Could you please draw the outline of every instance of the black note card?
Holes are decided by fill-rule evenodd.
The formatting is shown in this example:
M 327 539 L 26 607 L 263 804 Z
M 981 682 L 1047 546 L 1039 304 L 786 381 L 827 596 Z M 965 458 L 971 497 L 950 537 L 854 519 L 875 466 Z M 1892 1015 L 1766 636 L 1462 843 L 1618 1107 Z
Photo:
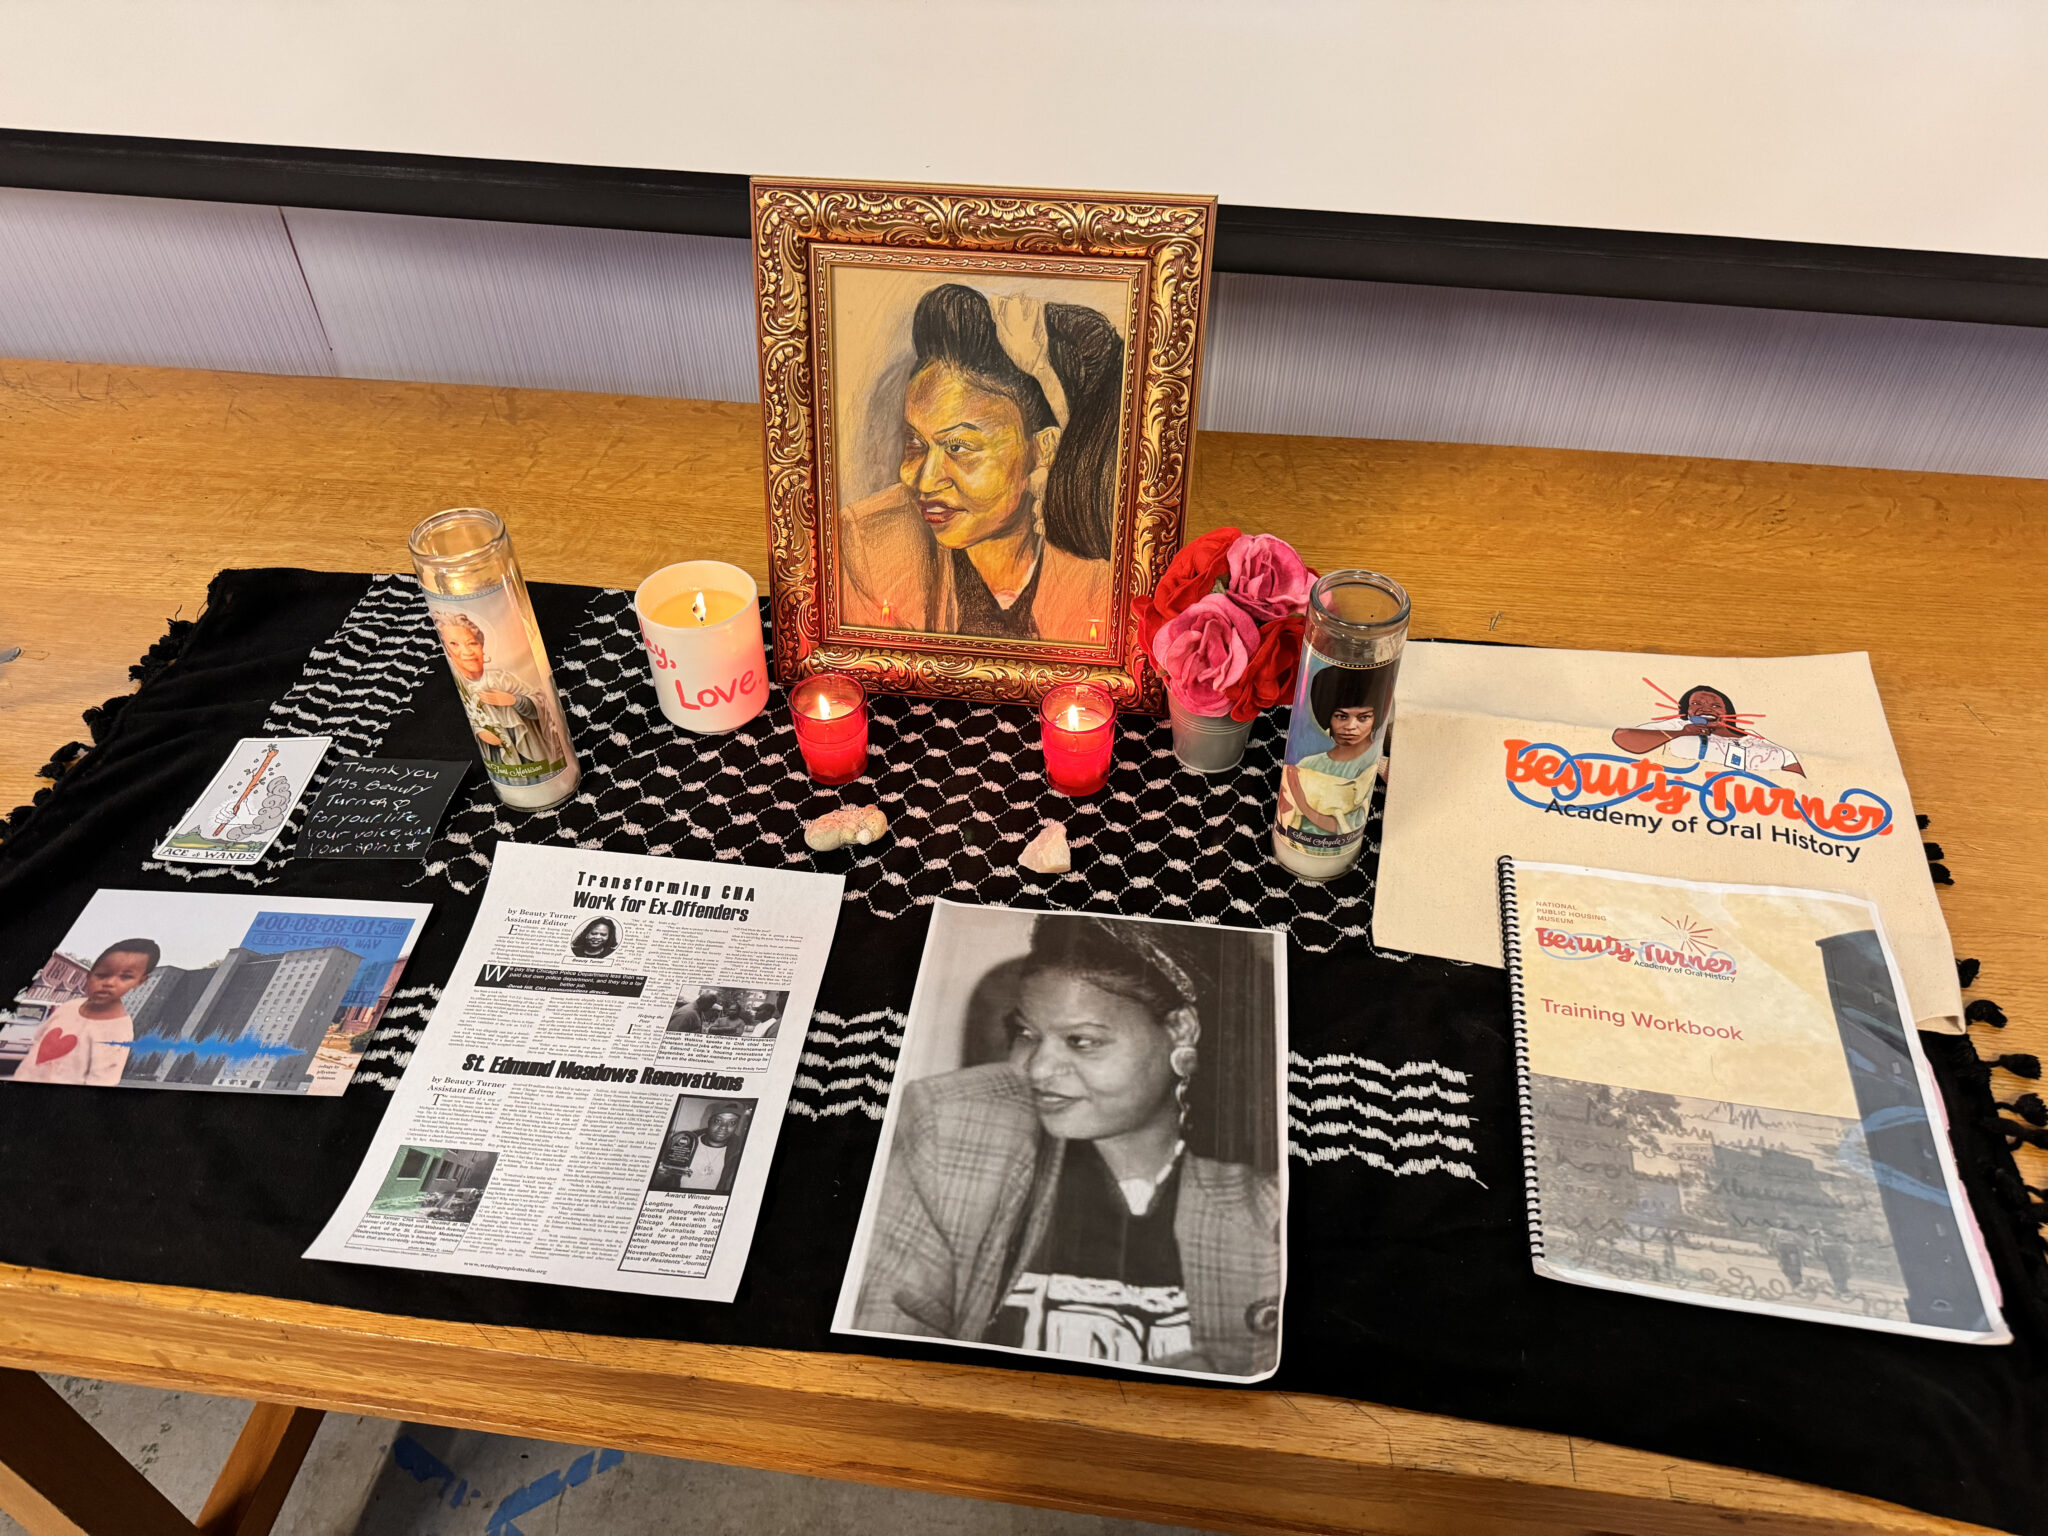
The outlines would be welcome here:
M 311 808 L 296 851 L 301 858 L 342 859 L 402 859 L 422 857 L 449 802 L 470 769 L 469 762 L 391 759 L 349 759 L 336 763 Z

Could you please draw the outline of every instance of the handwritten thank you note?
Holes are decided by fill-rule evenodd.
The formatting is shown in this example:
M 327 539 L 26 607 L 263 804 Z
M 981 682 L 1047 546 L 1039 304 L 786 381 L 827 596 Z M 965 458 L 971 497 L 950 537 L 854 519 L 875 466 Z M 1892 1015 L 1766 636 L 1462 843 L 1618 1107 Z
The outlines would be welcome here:
M 389 759 L 354 759 L 337 763 L 312 807 L 297 851 L 301 858 L 405 859 L 423 856 L 446 807 L 471 765 L 463 762 Z

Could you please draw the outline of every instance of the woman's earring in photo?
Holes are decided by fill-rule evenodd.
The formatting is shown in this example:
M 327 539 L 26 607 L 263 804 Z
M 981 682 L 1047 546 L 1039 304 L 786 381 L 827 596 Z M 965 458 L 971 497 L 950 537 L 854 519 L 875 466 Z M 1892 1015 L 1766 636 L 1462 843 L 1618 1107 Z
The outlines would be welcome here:
M 1198 1064 L 1198 1052 L 1194 1043 L 1183 1043 L 1173 1047 L 1169 1054 L 1169 1066 L 1175 1077 L 1175 1094 L 1177 1113 L 1183 1138 L 1185 1137 L 1189 1112 L 1188 1093 L 1190 1083 Z

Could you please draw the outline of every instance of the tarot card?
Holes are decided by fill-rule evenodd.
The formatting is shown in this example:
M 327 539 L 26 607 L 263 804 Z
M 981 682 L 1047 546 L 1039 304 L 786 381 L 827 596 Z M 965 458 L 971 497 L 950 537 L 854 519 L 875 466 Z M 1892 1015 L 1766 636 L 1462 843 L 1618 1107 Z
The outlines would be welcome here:
M 304 792 L 332 739 L 324 737 L 242 739 L 202 794 L 157 847 L 153 857 L 169 861 L 238 866 L 255 865 L 273 844 Z

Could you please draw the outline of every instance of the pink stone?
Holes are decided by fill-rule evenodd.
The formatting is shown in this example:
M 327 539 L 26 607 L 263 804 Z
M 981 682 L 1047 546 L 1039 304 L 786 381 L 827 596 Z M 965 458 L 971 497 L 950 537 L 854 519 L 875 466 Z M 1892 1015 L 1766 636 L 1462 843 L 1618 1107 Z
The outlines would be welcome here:
M 1063 821 L 1050 821 L 1024 848 L 1018 860 L 1020 866 L 1040 874 L 1064 873 L 1071 869 L 1071 853 Z

